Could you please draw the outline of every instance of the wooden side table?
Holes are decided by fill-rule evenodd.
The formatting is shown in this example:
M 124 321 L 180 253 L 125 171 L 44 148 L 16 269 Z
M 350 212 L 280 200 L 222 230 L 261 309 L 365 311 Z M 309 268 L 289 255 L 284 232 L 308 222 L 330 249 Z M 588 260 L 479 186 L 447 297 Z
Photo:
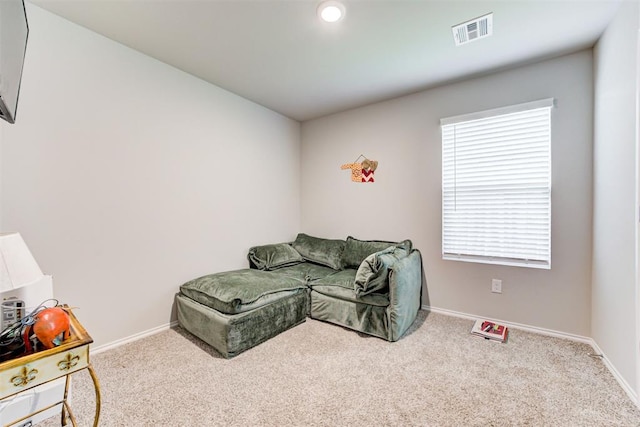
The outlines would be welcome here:
M 36 352 L 0 363 L 0 399 L 6 398 L 39 385 L 44 384 L 62 377 L 66 377 L 64 395 L 62 400 L 5 425 L 5 427 L 13 425 L 58 405 L 62 404 L 61 417 L 61 425 L 66 427 L 69 418 L 73 426 L 77 426 L 76 420 L 67 401 L 70 379 L 70 375 L 84 369 L 88 370 L 94 385 L 96 402 L 96 407 L 93 426 L 97 427 L 100 413 L 101 397 L 98 379 L 89 359 L 89 345 L 93 340 L 65 304 L 70 320 L 70 337 L 60 345 L 54 348 Z

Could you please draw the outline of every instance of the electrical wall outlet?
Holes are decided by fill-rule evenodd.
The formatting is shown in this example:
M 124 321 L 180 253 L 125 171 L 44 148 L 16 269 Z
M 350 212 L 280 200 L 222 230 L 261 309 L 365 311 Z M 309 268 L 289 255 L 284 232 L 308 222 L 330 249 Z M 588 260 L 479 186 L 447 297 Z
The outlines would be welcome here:
M 502 280 L 496 279 L 492 279 L 491 292 L 496 293 L 502 293 Z

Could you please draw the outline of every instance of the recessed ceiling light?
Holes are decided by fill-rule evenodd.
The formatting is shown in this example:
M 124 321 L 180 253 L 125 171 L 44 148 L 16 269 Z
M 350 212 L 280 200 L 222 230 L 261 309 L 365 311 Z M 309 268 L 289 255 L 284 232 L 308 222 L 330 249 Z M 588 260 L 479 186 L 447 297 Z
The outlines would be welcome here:
M 343 4 L 338 1 L 330 0 L 321 3 L 318 7 L 317 12 L 320 19 L 326 22 L 331 23 L 337 22 L 343 18 L 345 14 L 345 8 Z

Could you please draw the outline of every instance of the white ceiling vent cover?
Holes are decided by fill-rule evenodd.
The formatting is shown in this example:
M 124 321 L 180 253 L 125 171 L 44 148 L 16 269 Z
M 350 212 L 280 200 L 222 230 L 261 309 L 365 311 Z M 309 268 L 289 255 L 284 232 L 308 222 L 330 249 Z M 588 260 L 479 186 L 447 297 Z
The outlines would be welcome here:
M 488 14 L 452 27 L 452 30 L 456 46 L 458 46 L 492 35 L 493 21 L 493 13 Z

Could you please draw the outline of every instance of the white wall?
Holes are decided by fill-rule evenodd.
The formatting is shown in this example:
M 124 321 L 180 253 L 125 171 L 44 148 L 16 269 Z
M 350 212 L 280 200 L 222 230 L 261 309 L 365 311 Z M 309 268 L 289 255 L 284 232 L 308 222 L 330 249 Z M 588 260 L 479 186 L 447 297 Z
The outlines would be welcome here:
M 636 390 L 635 377 L 636 361 L 635 340 L 636 280 L 635 276 L 636 246 L 635 216 L 636 206 L 636 123 L 637 119 L 636 100 L 636 54 L 639 23 L 638 2 L 623 2 L 618 13 L 594 48 L 595 109 L 594 114 L 594 211 L 592 308 L 592 336 L 621 376 L 632 388 Z
M 302 123 L 302 230 L 310 234 L 343 238 L 350 234 L 360 238 L 401 239 L 410 237 L 422 252 L 427 283 L 423 303 L 439 308 L 501 319 L 584 336 L 590 335 L 591 282 L 592 130 L 592 51 L 586 50 L 569 56 L 434 89 Z M 441 260 L 441 144 L 439 122 L 441 118 L 550 97 L 556 98 L 557 106 L 552 113 L 552 270 L 541 270 L 449 261 Z M 340 165 L 354 160 L 360 153 L 379 162 L 375 184 L 350 183 L 348 171 L 340 170 Z M 491 278 L 503 279 L 503 294 L 491 294 Z
M 54 275 L 55 295 L 63 302 L 79 308 L 75 312 L 98 344 L 105 344 L 170 322 L 173 298 L 180 284 L 196 276 L 227 269 L 245 267 L 247 249 L 252 245 L 293 239 L 300 228 L 300 124 L 68 22 L 27 3 L 30 34 L 16 125 L 1 124 L 1 230 L 21 232 L 44 272 Z

